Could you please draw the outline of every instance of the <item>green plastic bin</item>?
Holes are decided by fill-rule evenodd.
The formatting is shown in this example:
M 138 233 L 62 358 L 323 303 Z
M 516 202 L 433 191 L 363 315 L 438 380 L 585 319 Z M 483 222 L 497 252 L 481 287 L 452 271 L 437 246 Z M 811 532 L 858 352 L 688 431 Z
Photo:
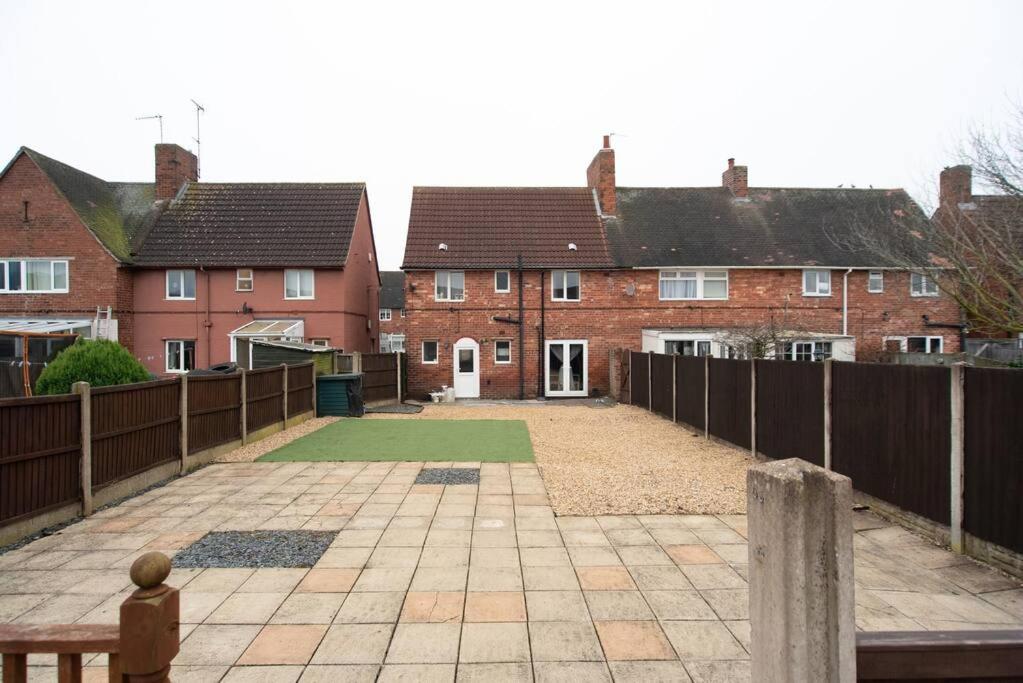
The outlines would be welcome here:
M 328 416 L 361 417 L 365 412 L 362 397 L 362 374 L 336 374 L 334 375 L 321 375 L 316 378 L 317 384 L 317 416 Z

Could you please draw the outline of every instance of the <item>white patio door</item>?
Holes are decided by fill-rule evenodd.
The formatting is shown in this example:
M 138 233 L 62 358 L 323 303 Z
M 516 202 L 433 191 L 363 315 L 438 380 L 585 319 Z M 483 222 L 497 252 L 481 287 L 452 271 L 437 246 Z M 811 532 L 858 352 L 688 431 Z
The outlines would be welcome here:
M 478 398 L 480 394 L 479 344 L 471 338 L 462 338 L 455 343 L 453 352 L 454 378 L 453 384 L 455 391 L 456 398 Z
M 569 396 L 586 396 L 588 392 L 588 345 L 586 340 L 548 340 L 545 345 L 545 394 L 550 397 Z

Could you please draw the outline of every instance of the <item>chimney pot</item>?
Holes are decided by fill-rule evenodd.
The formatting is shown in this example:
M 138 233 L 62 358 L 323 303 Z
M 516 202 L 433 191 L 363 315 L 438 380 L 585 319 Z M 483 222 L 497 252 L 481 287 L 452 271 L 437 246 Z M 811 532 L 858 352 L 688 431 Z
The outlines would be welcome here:
M 733 168 L 735 159 L 733 158 L 728 158 L 727 163 L 729 169 Z
M 726 171 L 722 173 L 722 186 L 728 188 L 734 196 L 743 198 L 748 196 L 748 176 L 747 167 L 743 165 L 737 166 L 734 164 L 735 158 L 729 158 Z
M 198 160 L 194 154 L 178 145 L 169 143 L 160 143 L 155 146 L 155 196 L 157 200 L 174 199 L 182 185 L 188 182 L 198 182 Z
M 604 135 L 603 138 L 603 148 L 606 149 L 610 149 L 610 135 Z

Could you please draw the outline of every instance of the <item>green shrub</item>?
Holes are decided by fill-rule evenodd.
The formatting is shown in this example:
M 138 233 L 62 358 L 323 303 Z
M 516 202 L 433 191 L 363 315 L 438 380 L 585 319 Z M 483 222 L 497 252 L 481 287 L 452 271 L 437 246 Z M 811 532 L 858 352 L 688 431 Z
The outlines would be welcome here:
M 87 382 L 93 387 L 118 385 L 146 381 L 152 377 L 146 369 L 126 348 L 115 342 L 107 340 L 86 340 L 82 339 L 59 353 L 42 372 L 37 380 L 34 393 L 38 395 L 70 394 L 72 384 L 79 381 Z

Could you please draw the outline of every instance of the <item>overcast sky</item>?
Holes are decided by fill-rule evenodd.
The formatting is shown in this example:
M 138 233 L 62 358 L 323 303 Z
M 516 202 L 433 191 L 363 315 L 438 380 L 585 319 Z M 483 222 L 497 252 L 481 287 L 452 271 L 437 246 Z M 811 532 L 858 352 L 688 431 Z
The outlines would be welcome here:
M 825 2 L 559 3 L 386 3 L 36 2 L 4 0 L 0 8 L 0 157 L 10 158 L 22 144 L 108 180 L 152 180 L 156 121 L 134 121 L 140 115 L 163 114 L 165 140 L 195 149 L 194 98 L 207 108 L 202 121 L 202 179 L 210 181 L 366 181 L 368 185 L 380 264 L 387 270 L 400 267 L 412 185 L 583 185 L 586 168 L 605 133 L 614 132 L 619 186 L 717 185 L 729 155 L 748 166 L 752 186 L 902 186 L 924 203 L 933 195 L 940 167 L 953 162 L 956 143 L 972 124 L 999 126 L 1023 92 L 1023 2 Z

